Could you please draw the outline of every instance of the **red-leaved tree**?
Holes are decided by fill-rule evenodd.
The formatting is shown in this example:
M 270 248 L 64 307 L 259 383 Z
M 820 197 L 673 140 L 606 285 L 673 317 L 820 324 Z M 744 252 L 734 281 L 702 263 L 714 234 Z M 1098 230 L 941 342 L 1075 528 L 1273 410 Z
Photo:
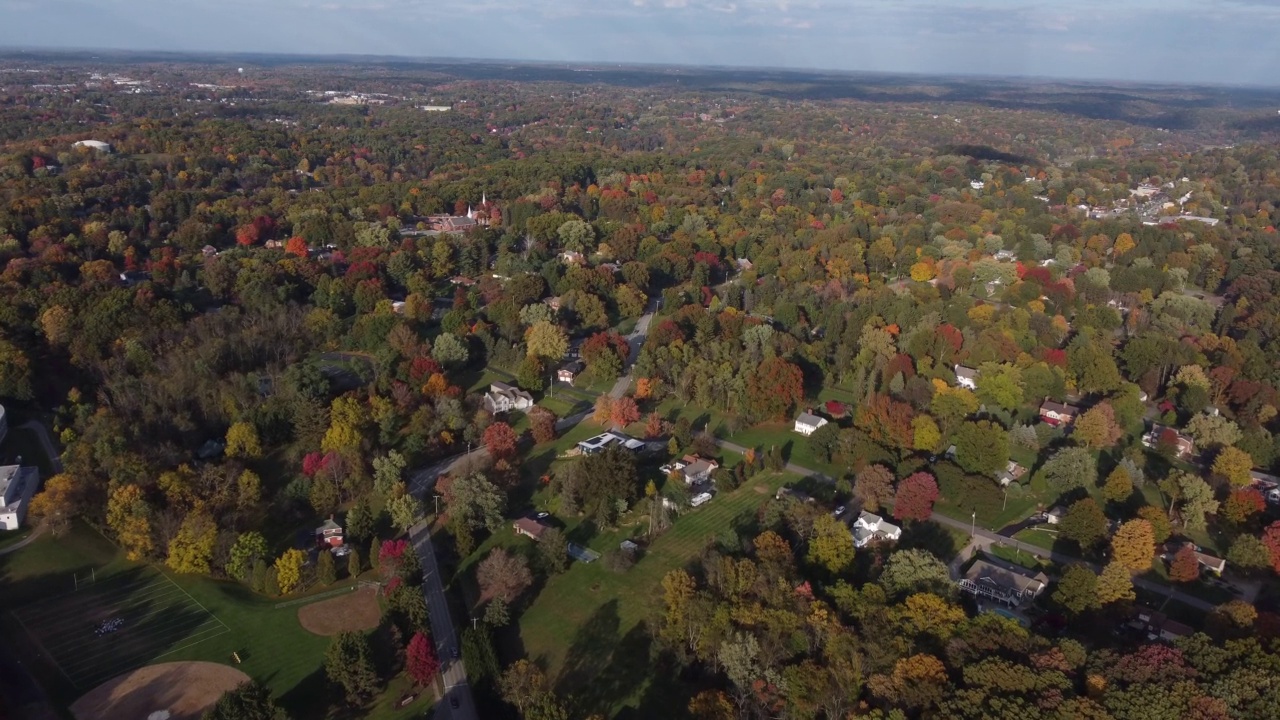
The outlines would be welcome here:
M 255 223 L 238 227 L 235 232 L 236 240 L 237 244 L 244 246 L 250 246 L 255 244 L 259 240 L 260 234 L 260 229 Z
M 406 672 L 418 687 L 426 686 L 440 670 L 440 663 L 429 637 L 421 632 L 416 632 L 409 641 L 406 651 Z
M 295 236 L 288 239 L 285 244 L 285 253 L 301 258 L 308 257 L 308 246 L 306 240 L 300 236 Z
M 640 417 L 640 413 L 638 408 L 634 399 L 628 396 L 624 396 L 615 400 L 611 405 L 611 421 L 614 425 L 625 428 L 627 426 L 638 421 Z
M 1270 524 L 1264 531 L 1262 539 L 1263 544 L 1267 547 L 1271 554 L 1273 569 L 1280 574 L 1280 520 Z
M 777 357 L 772 357 L 762 362 L 749 380 L 749 393 L 751 409 L 758 417 L 768 419 L 778 419 L 786 417 L 793 407 L 803 399 L 803 373 L 797 365 Z
M 482 439 L 491 456 L 496 460 L 509 459 L 515 456 L 517 449 L 517 435 L 507 423 L 499 421 L 492 424 L 484 431 Z
M 933 505 L 939 495 L 938 486 L 933 476 L 925 472 L 917 472 L 902 480 L 898 485 L 894 501 L 893 516 L 900 520 L 925 520 L 930 517 Z
M 1199 578 L 1199 562 L 1194 547 L 1188 544 L 1183 546 L 1174 556 L 1170 564 L 1169 575 L 1170 579 L 1176 582 L 1193 582 Z
M 896 401 L 885 395 L 876 394 L 858 408 L 855 414 L 854 423 L 857 428 L 863 430 L 872 441 L 889 448 L 899 450 L 911 448 L 914 438 L 912 423 L 913 412 L 910 405 Z
M 580 349 L 580 355 L 585 362 L 590 365 L 596 363 L 601 355 L 608 353 L 616 354 L 621 362 L 625 364 L 630 352 L 630 347 L 626 339 L 615 331 L 611 331 L 595 333 L 583 343 Z

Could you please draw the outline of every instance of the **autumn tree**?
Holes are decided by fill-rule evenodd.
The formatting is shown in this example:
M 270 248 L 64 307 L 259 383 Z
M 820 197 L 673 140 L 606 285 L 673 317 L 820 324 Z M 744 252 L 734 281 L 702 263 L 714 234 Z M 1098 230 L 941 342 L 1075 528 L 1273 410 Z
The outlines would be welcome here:
M 1135 519 L 1123 523 L 1111 539 L 1111 557 L 1124 568 L 1136 573 L 1144 572 L 1150 569 L 1154 555 L 1155 545 L 1153 528 L 1147 520 Z
M 1272 553 L 1260 538 L 1247 534 L 1243 534 L 1237 538 L 1230 548 L 1225 558 L 1235 571 L 1246 574 L 1258 573 L 1271 567 L 1272 563 Z
M 591 417 L 592 421 L 603 426 L 609 426 L 612 421 L 613 415 L 612 411 L 614 399 L 607 394 L 598 396 L 594 404 L 593 413 Z
M 1255 487 L 1233 489 L 1221 507 L 1221 517 L 1234 526 L 1241 527 L 1249 523 L 1252 519 L 1260 515 L 1266 508 L 1266 503 L 1261 493 Z
M 210 564 L 213 554 L 218 532 L 217 524 L 207 513 L 198 512 L 187 515 L 177 533 L 169 544 L 166 565 L 175 572 L 187 574 L 209 574 L 211 570 Z
M 1060 492 L 1091 485 L 1097 481 L 1097 463 L 1095 457 L 1086 449 L 1079 447 L 1067 447 L 1056 452 L 1043 466 L 1042 473 L 1054 489 Z
M 249 680 L 232 689 L 223 693 L 214 704 L 201 716 L 201 720 L 289 720 L 289 716 L 274 701 L 268 688 L 257 681 Z
M 1276 573 L 1280 575 L 1280 521 L 1276 521 L 1267 526 L 1262 535 L 1262 542 L 1270 554 L 1272 566 Z
M 928 592 L 945 597 L 951 596 L 954 587 L 946 564 L 927 551 L 919 549 L 896 550 L 891 554 L 878 581 L 886 594 L 892 597 L 900 597 L 917 592 Z
M 918 451 L 933 452 L 939 449 L 942 439 L 940 430 L 934 419 L 926 414 L 918 414 L 912 419 L 913 441 L 912 448 Z
M 942 701 L 951 685 L 944 664 L 931 654 L 918 654 L 897 661 L 889 675 L 873 675 L 868 682 L 868 687 L 873 695 L 892 705 L 912 710 L 919 710 L 933 706 Z
M 548 321 L 543 320 L 533 324 L 525 333 L 525 342 L 529 354 L 551 361 L 558 361 L 565 357 L 568 350 L 568 340 L 563 329 Z
M 435 653 L 434 647 L 429 637 L 421 632 L 415 632 L 409 642 L 405 652 L 406 673 L 416 686 L 424 687 L 433 679 L 440 670 L 441 664 Z
M 1074 424 L 1071 435 L 1072 439 L 1089 448 L 1099 449 L 1114 446 L 1123 433 L 1115 420 L 1114 410 L 1109 402 L 1103 401 L 1083 413 Z
M 1251 472 L 1254 465 L 1253 458 L 1246 452 L 1235 447 L 1228 446 L 1221 449 L 1215 458 L 1212 467 L 1212 472 L 1225 479 L 1231 484 L 1237 487 L 1246 487 L 1252 482 Z
M 154 547 L 152 532 L 152 508 L 137 485 L 125 484 L 116 487 L 109 496 L 106 516 L 107 524 L 116 535 L 117 540 L 130 560 L 137 561 L 149 555 Z
M 1171 486 L 1179 500 L 1179 508 L 1184 526 L 1192 530 L 1204 529 L 1207 516 L 1217 512 L 1219 505 L 1212 487 L 1200 477 L 1187 472 L 1177 471 L 1160 484 L 1163 489 Z
M 275 567 L 280 590 L 282 595 L 288 595 L 299 586 L 302 580 L 302 573 L 307 561 L 306 553 L 296 548 L 289 548 L 275 562 Z
M 873 513 L 879 512 L 881 508 L 886 507 L 893 498 L 894 492 L 894 478 L 892 472 L 882 465 L 874 464 L 865 468 L 857 474 L 853 490 L 855 498 L 859 501 L 864 509 Z
M 1105 606 L 1117 602 L 1129 602 L 1135 599 L 1134 590 L 1130 570 L 1118 561 L 1113 561 L 1104 567 L 1098 578 L 1098 598 L 1101 604 Z
M 804 391 L 802 371 L 798 366 L 779 357 L 771 357 L 764 360 L 748 378 L 748 395 L 750 409 L 755 416 L 764 419 L 786 418 L 793 408 L 802 401 Z
M 32 519 L 46 523 L 55 536 L 59 535 L 81 511 L 82 495 L 81 485 L 68 473 L 59 473 L 46 480 L 41 490 L 31 500 L 29 515 Z
M 815 518 L 813 524 L 813 534 L 809 541 L 807 558 L 810 563 L 823 568 L 833 576 L 839 576 L 851 567 L 855 551 L 852 535 L 846 525 L 831 515 L 824 513 Z
M 265 538 L 261 533 L 254 531 L 249 531 L 238 535 L 230 550 L 230 555 L 225 567 L 227 575 L 237 580 L 246 581 L 255 563 L 266 558 L 268 550 Z
M 531 434 L 535 443 L 542 444 L 554 440 L 557 436 L 556 425 L 557 419 L 554 413 L 540 406 L 536 406 L 528 412 Z
M 227 431 L 225 439 L 225 453 L 227 457 L 237 458 L 256 459 L 262 456 L 262 448 L 256 427 L 251 422 L 241 421 L 232 424 Z
M 501 548 L 494 548 L 481 562 L 477 571 L 477 579 L 484 599 L 500 598 L 509 605 L 533 582 L 525 558 L 521 555 L 512 554 Z
M 638 421 L 640 417 L 640 413 L 635 401 L 632 397 L 624 396 L 614 400 L 610 406 L 610 420 L 613 425 L 624 428 Z
M 333 553 L 323 549 L 318 553 L 316 565 L 316 579 L 318 584 L 325 586 L 333 584 L 337 579 L 337 572 L 335 563 Z
M 894 450 L 906 450 L 911 448 L 913 440 L 912 413 L 910 405 L 896 401 L 886 395 L 875 394 L 856 409 L 854 420 L 855 427 L 864 432 L 873 442 Z
M 1104 499 L 1113 503 L 1123 503 L 1131 497 L 1134 489 L 1132 479 L 1127 470 L 1124 466 L 1117 466 L 1108 476 L 1104 484 L 1102 492 Z
M 1200 575 L 1200 564 L 1194 546 L 1185 543 L 1174 555 L 1170 563 L 1169 572 L 1170 579 L 1176 582 L 1186 583 L 1198 580 Z
M 894 499 L 893 516 L 900 520 L 926 520 L 931 516 L 933 504 L 939 496 L 938 486 L 932 475 L 924 472 L 918 472 L 900 481 Z
M 518 439 L 511 427 L 506 422 L 498 421 L 486 428 L 482 437 L 483 442 L 493 460 L 509 460 L 516 455 Z
M 1138 510 L 1137 517 L 1144 519 L 1152 524 L 1155 542 L 1160 544 L 1166 541 L 1172 533 L 1172 525 L 1167 512 L 1162 508 L 1152 505 L 1146 505 Z

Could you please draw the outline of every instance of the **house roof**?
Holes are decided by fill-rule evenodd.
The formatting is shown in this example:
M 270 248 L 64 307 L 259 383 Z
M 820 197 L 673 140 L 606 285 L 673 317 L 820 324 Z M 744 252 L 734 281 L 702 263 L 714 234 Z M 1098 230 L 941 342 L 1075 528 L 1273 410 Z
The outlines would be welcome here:
M 567 371 L 574 374 L 582 372 L 585 366 L 583 362 L 579 360 L 573 360 L 563 365 L 560 369 L 562 371 Z
M 825 419 L 807 412 L 802 412 L 796 419 L 796 423 L 816 428 L 827 423 Z
M 1040 412 L 1053 412 L 1058 414 L 1071 415 L 1075 415 L 1079 413 L 1079 409 L 1073 406 L 1053 401 L 1045 400 L 1040 407 Z
M 328 518 L 323 524 L 316 528 L 315 532 L 318 534 L 334 532 L 342 532 L 343 530 L 342 526 L 336 522 L 333 518 Z
M 700 474 L 710 472 L 718 467 L 718 464 L 713 461 L 700 459 L 686 466 L 683 471 L 686 477 L 696 476 Z
M 1007 567 L 994 564 L 985 560 L 978 559 L 965 574 L 965 578 L 972 581 L 985 580 L 1021 592 L 1039 593 L 1048 583 L 1048 577 L 1042 573 L 1033 574 L 1026 570 L 1012 566 Z
M 543 533 L 547 530 L 547 526 L 531 518 L 519 518 L 513 522 L 513 528 L 517 531 L 530 535 L 535 539 L 540 538 Z
M 961 365 L 956 365 L 954 369 L 957 378 L 975 379 L 977 375 L 976 369 Z

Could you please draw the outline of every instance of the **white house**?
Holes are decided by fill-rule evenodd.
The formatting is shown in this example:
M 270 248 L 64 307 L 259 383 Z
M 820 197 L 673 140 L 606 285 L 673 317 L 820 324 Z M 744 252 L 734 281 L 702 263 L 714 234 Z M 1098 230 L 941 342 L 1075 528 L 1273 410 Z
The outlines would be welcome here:
M 97 140 L 83 140 L 73 143 L 72 148 L 86 148 L 108 153 L 112 152 L 112 146 L 108 143 Z
M 706 481 L 711 478 L 711 473 L 715 471 L 719 466 L 715 461 L 698 458 L 693 462 L 688 464 L 682 468 L 685 483 L 689 485 Z
M 29 504 L 39 484 L 39 474 L 37 468 L 12 465 L 0 467 L 0 530 L 18 530 L 25 518 Z
M 534 406 L 534 399 L 530 394 L 506 383 L 500 382 L 491 383 L 489 392 L 485 394 L 483 402 L 485 407 L 491 414 L 498 414 L 508 412 L 512 410 L 526 410 Z
M 871 542 L 897 541 L 900 537 L 902 531 L 900 527 L 887 522 L 880 516 L 863 511 L 854 523 L 852 531 L 856 548 L 861 548 Z
M 1063 506 L 1057 505 L 1048 510 L 1044 515 L 1045 519 L 1048 524 L 1055 525 L 1060 523 L 1067 513 L 1067 509 Z
M 612 445 L 617 445 L 632 452 L 639 452 L 645 448 L 645 443 L 640 440 L 634 439 L 620 432 L 609 431 L 579 442 L 576 447 L 584 454 L 593 454 L 602 451 Z
M 1024 477 L 1027 472 L 1026 468 L 1013 461 L 1008 461 L 1004 470 L 997 474 L 997 480 L 1002 487 L 1018 482 Z
M 970 390 L 976 390 L 976 386 L 977 370 L 963 365 L 955 365 L 954 370 L 957 380 L 957 386 L 966 388 Z
M 1034 573 L 1018 566 L 979 559 L 975 561 L 968 571 L 958 582 L 960 589 L 981 598 L 988 598 L 1012 606 L 1032 600 L 1044 591 L 1050 580 L 1042 573 Z
M 797 417 L 794 424 L 794 431 L 807 437 L 820 428 L 829 423 L 827 419 L 805 412 Z

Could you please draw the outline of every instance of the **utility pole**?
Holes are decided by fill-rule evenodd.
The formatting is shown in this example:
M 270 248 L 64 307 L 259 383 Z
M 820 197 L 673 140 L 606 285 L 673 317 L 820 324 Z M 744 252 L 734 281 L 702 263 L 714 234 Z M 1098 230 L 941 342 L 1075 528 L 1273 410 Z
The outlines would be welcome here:
M 976 535 L 976 510 L 973 510 L 971 517 L 971 539 Z
M 433 497 L 435 504 L 435 515 L 439 516 L 439 510 L 438 503 L 439 505 L 439 500 L 441 496 L 436 493 Z

